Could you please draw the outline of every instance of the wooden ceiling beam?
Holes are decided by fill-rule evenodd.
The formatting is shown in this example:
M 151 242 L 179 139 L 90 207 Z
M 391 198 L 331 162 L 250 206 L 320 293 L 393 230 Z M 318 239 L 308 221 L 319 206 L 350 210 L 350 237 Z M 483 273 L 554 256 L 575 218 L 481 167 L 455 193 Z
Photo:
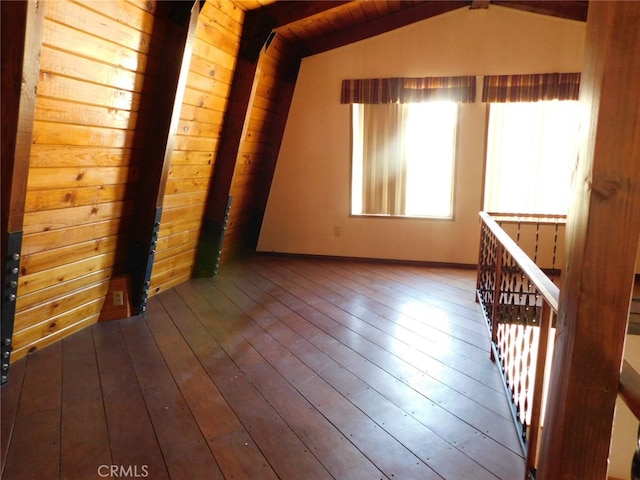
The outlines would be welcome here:
M 258 12 L 273 19 L 275 28 L 326 12 L 327 11 L 341 6 L 350 3 L 350 0 L 303 1 L 297 0 L 282 0 L 256 10 Z
M 412 7 L 396 11 L 387 16 L 379 17 L 366 23 L 342 30 L 334 34 L 312 40 L 305 43 L 305 55 L 312 55 L 378 35 L 416 22 L 442 14 L 454 9 L 469 6 L 470 1 L 445 1 L 431 1 L 421 2 Z
M 529 12 L 547 15 L 579 21 L 586 21 L 589 3 L 588 0 L 563 0 L 557 1 L 549 0 L 545 1 L 535 0 L 491 0 L 491 4 L 497 5 Z

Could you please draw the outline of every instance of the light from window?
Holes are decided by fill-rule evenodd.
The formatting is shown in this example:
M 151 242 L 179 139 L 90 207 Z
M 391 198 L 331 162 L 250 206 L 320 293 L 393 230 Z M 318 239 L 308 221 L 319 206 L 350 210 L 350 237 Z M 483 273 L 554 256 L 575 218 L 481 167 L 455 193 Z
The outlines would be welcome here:
M 457 104 L 453 102 L 426 102 L 422 103 L 375 105 L 353 104 L 352 214 L 451 218 L 453 210 L 453 193 L 456 125 L 457 121 Z
M 566 214 L 569 208 L 571 175 L 578 154 L 579 101 L 542 101 L 533 102 L 492 103 L 490 107 L 485 184 L 484 209 L 491 212 L 538 214 Z

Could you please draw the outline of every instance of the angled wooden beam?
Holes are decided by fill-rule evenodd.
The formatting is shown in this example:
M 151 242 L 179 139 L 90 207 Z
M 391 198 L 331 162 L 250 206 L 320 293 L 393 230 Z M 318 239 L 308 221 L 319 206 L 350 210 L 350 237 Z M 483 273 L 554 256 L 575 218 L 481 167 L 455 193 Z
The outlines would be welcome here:
M 276 20 L 261 9 L 247 12 L 244 19 L 239 52 L 231 86 L 227 110 L 225 114 L 224 125 L 215 162 L 213 178 L 210 187 L 197 250 L 193 274 L 198 277 L 213 277 L 218 270 L 226 226 L 232 200 L 230 194 L 240 144 L 245 132 L 249 111 L 257 84 L 257 70 L 259 55 L 276 24 Z
M 274 18 L 264 15 L 259 9 L 247 13 L 244 20 L 239 53 L 233 77 L 225 119 L 214 167 L 214 174 L 210 187 L 198 244 L 193 274 L 197 277 L 211 277 L 217 274 L 231 201 L 230 193 L 240 144 L 245 132 L 248 113 L 257 84 L 257 65 L 260 52 L 275 24 Z
M 640 2 L 591 2 L 587 21 L 584 68 L 581 79 L 580 100 L 584 110 L 583 126 L 585 130 L 574 178 L 573 201 L 568 215 L 567 236 L 567 256 L 562 280 L 556 338 L 546 415 L 539 458 L 538 480 L 564 480 L 581 478 L 606 479 L 613 416 L 618 389 L 640 231 L 640 90 L 637 85 L 640 71 Z
M 248 247 L 252 249 L 256 248 L 273 179 L 276 165 L 293 96 L 295 85 L 301 64 L 302 45 L 292 45 L 288 58 L 280 66 L 285 72 L 278 89 L 275 110 L 272 114 L 268 136 L 270 140 L 269 145 L 261 161 L 260 172 L 260 183 L 253 192 L 252 199 L 252 226 L 247 243 Z
M 228 214 L 232 204 L 230 193 L 240 144 L 243 137 L 257 81 L 256 75 L 259 56 L 263 48 L 272 35 L 275 28 L 339 6 L 348 2 L 342 1 L 316 1 L 310 2 L 282 1 L 247 12 L 243 25 L 239 53 L 230 91 L 229 99 L 209 193 L 201 230 L 194 269 L 194 275 L 200 277 L 210 277 L 215 275 L 218 269 Z
M 306 43 L 307 55 L 317 54 L 335 48 L 378 35 L 425 19 L 430 18 L 457 8 L 469 7 L 470 1 L 454 1 L 444 0 L 442 1 L 430 1 L 418 2 L 415 7 L 399 10 L 391 14 L 348 29 L 342 30 L 332 35 L 316 39 Z
M 547 0 L 543 1 L 537 0 L 491 0 L 492 4 L 524 11 L 580 21 L 586 21 L 589 4 L 589 0 Z
M 141 173 L 133 216 L 132 240 L 129 253 L 132 283 L 133 314 L 145 312 L 162 211 L 162 206 L 187 78 L 200 8 L 200 1 L 194 2 L 159 2 L 156 14 L 166 19 L 166 31 L 162 42 L 157 43 L 156 48 L 160 49 L 161 62 L 158 74 L 154 81 L 155 88 L 149 116 L 150 119 L 142 158 Z
M 32 137 L 36 92 L 39 74 L 39 64 L 44 18 L 44 1 L 22 1 L 0 2 L 2 19 L 1 33 L 2 135 L 1 171 L 2 285 L 1 350 L 0 359 L 2 385 L 8 378 L 16 299 L 18 294 L 17 287 L 21 251 L 23 223 Z

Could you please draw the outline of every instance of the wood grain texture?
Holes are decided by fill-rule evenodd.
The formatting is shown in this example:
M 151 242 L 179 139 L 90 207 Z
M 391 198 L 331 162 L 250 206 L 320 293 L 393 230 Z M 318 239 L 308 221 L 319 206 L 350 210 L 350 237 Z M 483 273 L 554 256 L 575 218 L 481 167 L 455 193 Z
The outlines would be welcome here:
M 540 452 L 541 463 L 536 479 L 606 478 L 610 444 L 609 440 L 618 390 L 640 230 L 640 132 L 640 90 L 633 88 L 640 73 L 640 59 L 632 52 L 640 48 L 640 4 L 635 2 L 595 2 L 589 5 L 585 49 L 585 66 L 581 79 L 580 100 L 589 119 L 575 174 L 574 196 L 568 213 L 566 267 L 563 273 L 547 413 Z
M 152 44 L 151 31 L 153 23 L 156 32 L 165 30 L 162 20 L 154 21 L 153 9 L 143 8 L 124 2 L 64 2 L 44 2 L 44 18 L 38 87 L 33 126 L 34 132 L 30 171 L 25 200 L 23 259 L 17 305 L 16 353 L 21 356 L 34 349 L 41 348 L 96 321 L 109 284 L 109 276 L 123 267 L 118 252 L 126 242 L 140 174 L 139 149 L 144 144 L 148 114 L 144 106 L 146 89 L 153 88 L 158 59 L 147 55 Z
M 216 278 L 194 280 L 163 290 L 151 299 L 145 316 L 99 323 L 48 348 L 17 361 L 17 372 L 27 364 L 22 396 L 19 384 L 2 404 L 16 421 L 12 436 L 7 439 L 7 470 L 13 473 L 46 450 L 49 462 L 69 472 L 92 472 L 110 451 L 113 464 L 147 465 L 154 478 L 434 478 L 515 479 L 524 476 L 524 463 L 496 365 L 487 358 L 488 331 L 474 297 L 475 271 L 332 260 L 255 256 L 227 265 Z M 59 399 L 49 405 L 51 414 L 33 417 L 29 425 L 21 421 L 20 412 L 36 412 L 47 404 L 30 389 L 37 384 L 56 386 Z M 18 455 L 16 450 L 39 431 L 61 436 L 53 447 L 36 441 L 30 456 Z M 96 420 L 88 430 L 78 429 L 80 420 L 90 413 Z M 66 449 L 75 444 L 85 455 L 72 457 Z M 78 411 L 78 419 L 69 415 L 72 407 Z
M 111 464 L 111 450 L 109 446 L 108 431 L 102 398 L 102 393 L 92 330 L 86 329 L 63 340 L 63 360 L 62 369 L 65 374 L 62 379 L 62 389 L 60 459 L 60 477 L 65 478 L 93 478 L 97 471 L 96 463 L 106 465 Z
M 239 252 L 257 242 L 257 236 L 266 199 L 262 194 L 262 185 L 270 185 L 273 170 L 270 166 L 275 164 L 285 124 L 277 121 L 279 114 L 285 117 L 292 97 L 286 95 L 275 102 L 265 101 L 265 97 L 274 98 L 275 92 L 293 93 L 285 77 L 289 73 L 286 67 L 291 55 L 296 53 L 286 41 L 276 36 L 267 50 L 261 53 L 250 105 L 247 111 L 245 130 L 239 143 L 235 160 L 234 175 L 228 191 L 233 195 L 233 201 L 224 242 L 222 246 L 222 262 L 226 262 Z M 250 163 L 252 168 L 245 168 Z
M 3 98 L 2 107 L 2 226 L 2 257 L 3 285 L 8 232 L 18 232 L 22 230 L 25 198 L 27 189 L 27 180 L 29 168 L 29 160 L 34 128 L 33 124 L 42 44 L 42 33 L 44 21 L 44 11 L 40 4 L 32 2 L 10 3 L 2 6 L 2 14 L 7 20 L 2 31 L 2 94 Z
M 206 203 L 218 153 L 224 115 L 229 106 L 228 99 L 235 61 L 240 42 L 240 23 L 244 14 L 228 2 L 206 2 L 198 21 L 193 49 L 193 58 L 190 68 L 174 146 L 163 203 L 164 208 L 158 241 L 157 258 L 152 275 L 151 290 L 153 294 L 177 284 L 190 276 L 196 252 L 197 242 L 193 237 L 193 222 L 200 221 Z M 175 269 L 175 275 L 171 278 L 171 269 Z

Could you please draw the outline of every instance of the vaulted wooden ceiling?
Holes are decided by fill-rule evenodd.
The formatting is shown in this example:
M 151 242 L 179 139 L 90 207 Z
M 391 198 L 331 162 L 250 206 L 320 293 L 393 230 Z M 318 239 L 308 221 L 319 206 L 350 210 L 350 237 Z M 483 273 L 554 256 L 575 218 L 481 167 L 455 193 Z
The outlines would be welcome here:
M 439 0 L 435 1 L 421 0 L 384 0 L 318 1 L 285 0 L 281 1 L 259 0 L 239 0 L 239 5 L 254 13 L 259 12 L 273 20 L 275 32 L 289 42 L 301 46 L 303 55 L 311 55 L 367 38 L 431 17 L 459 8 L 468 7 L 473 9 L 490 8 L 495 5 L 551 16 L 579 21 L 587 21 L 588 0 L 461 0 Z

